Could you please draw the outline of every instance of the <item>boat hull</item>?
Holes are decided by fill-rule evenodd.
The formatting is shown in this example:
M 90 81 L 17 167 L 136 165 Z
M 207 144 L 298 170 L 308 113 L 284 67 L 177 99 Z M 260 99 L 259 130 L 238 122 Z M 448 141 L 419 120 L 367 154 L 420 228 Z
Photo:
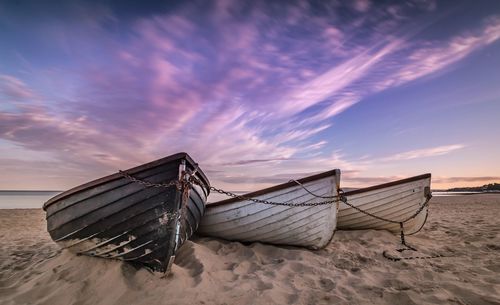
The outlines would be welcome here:
M 413 215 L 417 211 L 426 203 L 430 194 L 430 186 L 431 174 L 427 174 L 419 176 L 413 177 L 376 186 L 352 191 L 344 193 L 348 203 L 368 212 L 378 216 L 396 221 L 402 221 Z M 367 229 L 388 230 L 394 232 L 400 232 L 400 228 L 399 224 L 385 222 L 362 213 L 341 202 L 339 212 L 337 228 L 343 230 L 352 230 Z M 422 228 L 426 221 L 428 213 L 428 209 L 426 206 L 416 217 L 404 224 L 404 230 L 405 234 L 413 234 L 417 232 Z
M 200 225 L 199 232 L 202 235 L 215 237 L 233 241 L 248 242 L 259 242 L 283 245 L 303 246 L 313 248 L 321 248 L 327 245 L 333 236 L 336 226 L 338 203 L 314 206 L 299 207 L 274 205 L 242 200 L 229 199 L 224 201 L 208 204 L 206 213 Z M 324 201 L 329 199 L 319 198 L 309 193 L 301 186 L 294 182 L 290 182 L 243 196 L 276 202 L 306 202 L 310 203 Z M 337 196 L 340 176 L 340 171 L 336 170 L 298 180 L 303 186 L 316 195 L 323 196 Z
M 186 185 L 182 190 L 175 186 L 163 187 L 148 187 L 118 173 L 88 183 L 54 197 L 44 205 L 47 215 L 47 229 L 53 240 L 62 247 L 74 253 L 98 257 L 116 259 L 139 263 L 156 271 L 165 272 L 169 268 L 177 248 L 196 231 L 205 209 L 205 205 L 208 194 L 208 181 L 200 170 L 196 174 L 198 179 L 205 182 L 205 186 L 193 185 Z M 179 179 L 179 173 L 184 163 L 187 170 L 194 170 L 195 163 L 186 153 L 180 153 L 125 171 L 134 178 L 157 184 Z

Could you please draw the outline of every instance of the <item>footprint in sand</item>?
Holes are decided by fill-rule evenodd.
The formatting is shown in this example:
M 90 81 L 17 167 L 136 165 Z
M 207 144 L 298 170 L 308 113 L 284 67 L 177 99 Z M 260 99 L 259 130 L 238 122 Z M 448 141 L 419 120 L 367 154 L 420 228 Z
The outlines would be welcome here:
M 201 275 L 204 271 L 204 267 L 200 260 L 197 259 L 193 245 L 193 242 L 188 241 L 177 251 L 175 259 L 175 264 L 189 271 L 189 275 L 195 280 L 194 286 L 198 285 L 201 281 Z

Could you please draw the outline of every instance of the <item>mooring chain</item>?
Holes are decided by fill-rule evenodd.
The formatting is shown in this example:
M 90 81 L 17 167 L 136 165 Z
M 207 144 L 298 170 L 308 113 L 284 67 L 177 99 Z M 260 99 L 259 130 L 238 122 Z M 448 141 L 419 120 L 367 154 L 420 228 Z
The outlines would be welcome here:
M 387 255 L 387 251 L 383 251 L 383 257 L 387 259 L 395 262 L 403 260 L 410 260 L 425 259 L 444 258 L 449 257 L 451 256 L 440 255 L 440 254 L 428 256 L 420 256 L 402 257 L 395 257 L 388 254 Z
M 208 186 L 209 190 L 237 199 L 250 201 L 258 203 L 281 206 L 300 207 L 308 207 L 331 204 L 341 201 L 348 206 L 360 212 L 361 213 L 385 222 L 400 224 L 400 234 L 401 242 L 406 248 L 397 250 L 400 252 L 407 250 L 417 251 L 416 249 L 406 244 L 404 234 L 403 224 L 419 215 L 428 205 L 429 200 L 432 199 L 430 195 L 426 196 L 426 200 L 413 215 L 401 221 L 397 221 L 384 218 L 361 209 L 354 205 L 348 202 L 343 190 L 339 188 L 339 195 L 331 196 L 321 196 L 313 193 L 297 180 L 291 180 L 288 182 L 294 182 L 303 188 L 306 192 L 315 197 L 325 199 L 332 199 L 318 202 L 302 202 L 298 203 L 290 202 L 277 202 L 249 197 L 220 189 L 213 186 Z M 165 188 L 175 186 L 180 190 L 182 187 L 183 183 L 192 183 L 202 186 L 207 186 L 195 176 L 198 169 L 197 167 L 192 171 L 187 171 L 186 173 L 189 177 L 187 182 L 182 182 L 178 180 L 174 180 L 166 183 L 155 183 L 137 178 L 125 172 L 120 170 L 119 173 L 130 180 L 146 187 Z M 439 258 L 448 257 L 443 255 L 423 256 L 401 257 L 394 257 L 383 251 L 383 256 L 387 259 L 394 261 L 408 260 L 425 259 Z
M 165 183 L 155 183 L 137 178 L 125 172 L 120 170 L 119 173 L 126 178 L 133 182 L 137 183 L 146 187 L 165 188 L 176 186 L 179 190 L 181 187 L 181 182 L 177 180 L 173 180 L 169 182 Z
M 277 202 L 248 197 L 230 192 L 210 186 L 210 190 L 234 198 L 242 200 L 252 201 L 252 202 L 265 204 L 282 206 L 301 207 L 307 207 L 323 205 L 332 204 L 337 202 L 340 198 L 339 196 L 335 196 L 330 198 L 336 198 L 338 199 L 316 202 L 301 202 L 297 203 L 291 202 Z
M 290 202 L 277 202 L 248 197 L 240 195 L 227 191 L 211 186 L 209 186 L 209 189 L 218 193 L 223 194 L 229 197 L 236 198 L 242 200 L 246 200 L 258 203 L 273 205 L 297 207 L 307 207 L 331 204 L 338 202 L 341 199 L 340 196 L 323 197 L 315 195 L 306 189 L 310 193 L 316 197 L 325 198 L 336 198 L 333 200 L 329 200 L 317 202 L 302 202 L 298 203 Z M 180 181 L 176 180 L 171 181 L 167 183 L 155 183 L 137 178 L 125 172 L 120 170 L 119 173 L 128 179 L 134 182 L 142 185 L 146 187 L 165 188 L 176 186 L 179 190 L 183 184 Z M 194 171 L 186 172 L 189 176 L 188 182 L 197 184 L 201 186 L 206 186 L 199 179 L 194 176 L 199 168 L 195 168 Z M 293 180 L 300 185 L 305 189 L 305 187 L 297 181 Z
M 293 180 L 289 180 L 289 182 L 293 182 L 297 184 L 303 188 L 306 192 L 315 197 L 320 198 L 326 199 L 333 198 L 338 198 L 341 200 L 342 200 L 341 196 L 333 195 L 335 196 L 321 196 L 316 194 L 312 192 L 303 185 L 303 184 L 296 180 L 292 179 Z M 339 194 L 341 191 L 341 189 L 339 189 Z
M 345 196 L 341 196 L 342 202 L 349 206 L 350 207 L 362 213 L 382 221 L 398 224 L 404 223 L 414 218 L 419 215 L 428 204 L 428 203 L 430 199 L 429 196 L 426 201 L 419 208 L 416 212 L 409 217 L 404 220 L 400 221 L 397 221 L 389 219 L 384 218 L 366 211 L 359 208 L 347 202 L 347 198 Z
M 432 197 L 429 193 L 426 197 L 426 200 L 419 208 L 416 212 L 406 219 L 401 221 L 397 221 L 389 219 L 384 218 L 361 209 L 347 202 L 347 198 L 344 194 L 343 190 L 340 188 L 339 193 L 340 200 L 347 205 L 362 213 L 374 218 L 387 222 L 392 223 L 399 224 L 400 228 L 400 236 L 401 244 L 406 248 L 397 249 L 398 252 L 408 251 L 419 251 L 411 246 L 406 244 L 404 232 L 404 223 L 414 218 L 422 212 L 424 208 L 428 206 L 428 203 Z M 440 254 L 429 256 L 422 256 L 400 257 L 395 257 L 388 254 L 387 255 L 387 251 L 383 251 L 384 258 L 394 261 L 409 260 L 424 259 L 428 259 L 448 257 Z M 327 198 L 329 197 L 320 196 L 315 194 L 309 190 L 299 182 L 295 180 L 291 180 L 299 185 L 310 194 L 316 197 L 323 198 Z

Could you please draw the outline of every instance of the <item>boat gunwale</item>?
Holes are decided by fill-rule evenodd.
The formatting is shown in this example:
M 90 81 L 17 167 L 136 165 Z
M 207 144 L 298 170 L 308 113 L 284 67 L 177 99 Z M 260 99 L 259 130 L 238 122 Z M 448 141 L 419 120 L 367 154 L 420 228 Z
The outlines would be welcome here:
M 284 183 L 273 186 L 248 193 L 241 195 L 247 197 L 255 197 L 264 195 L 270 193 L 288 188 L 294 186 L 298 186 L 298 184 L 293 181 L 288 182 Z M 340 175 L 340 169 L 334 169 L 332 170 L 309 176 L 296 180 L 297 181 L 302 184 L 322 179 L 327 177 Z M 244 199 L 236 198 L 227 199 L 211 203 L 207 203 L 206 206 L 208 208 L 229 204 L 242 201 L 246 201 Z
M 56 202 L 62 199 L 97 186 L 117 180 L 123 178 L 123 175 L 119 172 L 117 172 L 91 181 L 72 188 L 53 197 L 44 203 L 43 208 L 44 212 L 51 205 Z M 181 152 L 166 157 L 133 167 L 124 171 L 132 175 L 138 172 L 154 168 L 173 161 L 183 159 L 187 160 L 193 168 L 197 163 L 185 152 Z M 201 169 L 202 168 L 198 168 L 197 172 L 201 177 L 203 181 L 206 185 L 206 190 L 209 194 L 209 191 L 210 184 L 208 179 Z
M 375 190 L 407 183 L 410 182 L 431 178 L 431 173 L 427 173 L 425 174 L 424 174 L 407 178 L 389 182 L 381 184 L 363 188 L 353 190 L 344 192 L 343 195 L 345 196 L 349 196 L 358 194 Z

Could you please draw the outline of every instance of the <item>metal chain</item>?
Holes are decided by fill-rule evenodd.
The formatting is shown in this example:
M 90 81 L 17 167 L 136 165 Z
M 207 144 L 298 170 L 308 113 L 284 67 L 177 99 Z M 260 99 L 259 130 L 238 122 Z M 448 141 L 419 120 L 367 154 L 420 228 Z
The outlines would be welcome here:
M 175 186 L 179 189 L 182 187 L 181 182 L 177 180 L 173 180 L 169 182 L 165 183 L 155 183 L 140 179 L 136 178 L 125 172 L 120 170 L 119 173 L 126 178 L 132 181 L 133 182 L 140 184 L 146 187 L 165 188 L 172 187 L 170 186 Z
M 313 193 L 304 186 L 303 184 L 296 180 L 292 179 L 293 180 L 289 180 L 289 182 L 294 182 L 300 186 L 307 192 L 312 195 L 318 198 L 328 199 L 331 198 L 337 198 L 340 196 L 323 196 L 317 195 Z
M 348 203 L 347 198 L 344 194 L 343 190 L 339 188 L 339 196 L 341 201 L 350 207 L 360 212 L 361 213 L 377 219 L 383 221 L 391 223 L 399 224 L 400 228 L 400 236 L 401 244 L 405 247 L 396 251 L 401 252 L 408 250 L 413 251 L 417 251 L 417 249 L 407 244 L 405 240 L 404 227 L 404 223 L 414 218 L 422 212 L 425 207 L 427 207 L 428 203 L 432 196 L 430 194 L 426 195 L 426 201 L 419 208 L 416 212 L 406 219 L 401 221 L 397 221 L 389 219 L 384 218 L 361 209 L 356 206 L 352 204 Z M 304 186 L 299 182 L 295 180 L 290 180 L 295 182 L 299 185 L 310 194 L 316 197 L 324 198 L 326 197 L 316 195 L 310 191 Z M 388 257 L 384 251 L 383 256 L 394 261 L 401 260 L 401 259 L 390 257 Z M 429 257 L 413 257 L 408 259 L 416 258 L 418 259 L 429 258 L 442 257 L 439 255 L 435 256 Z
M 388 251 L 383 251 L 382 256 L 387 259 L 395 262 L 403 260 L 407 260 L 426 259 L 445 258 L 451 256 L 447 256 L 439 254 L 427 256 L 421 256 L 401 257 L 396 257 L 391 255 L 386 252 Z
M 317 202 L 302 202 L 298 203 L 288 202 L 276 202 L 243 196 L 211 186 L 208 186 L 210 190 L 236 199 L 252 201 L 252 202 L 279 206 L 302 207 L 308 207 L 331 204 L 336 203 L 340 200 L 347 205 L 362 213 L 385 222 L 400 224 L 401 234 L 401 243 L 408 248 L 402 249 L 400 251 L 408 250 L 418 251 L 416 249 L 407 245 L 404 239 L 403 223 L 404 223 L 414 218 L 423 211 L 423 209 L 427 206 L 431 196 L 427 196 L 426 200 L 414 214 L 402 221 L 396 221 L 384 218 L 361 209 L 349 203 L 342 189 L 339 190 L 339 196 L 320 196 L 315 194 L 310 191 L 303 185 L 299 182 L 295 180 L 289 180 L 296 183 L 309 193 L 315 197 L 324 199 L 331 198 L 335 200 L 329 200 Z M 125 172 L 120 170 L 119 173 L 133 182 L 143 185 L 147 187 L 164 188 L 175 186 L 179 189 L 182 189 L 182 184 L 179 180 L 174 180 L 167 183 L 154 183 L 136 178 Z M 394 261 L 417 259 L 424 259 L 441 258 L 447 256 L 439 255 L 429 256 L 397 257 L 390 256 L 384 250 L 383 256 L 388 259 Z M 206 185 L 193 175 L 198 171 L 196 169 L 190 173 L 189 182 L 197 184 L 204 187 Z
M 296 183 L 309 193 L 315 197 L 324 199 L 331 198 L 332 200 L 321 201 L 317 202 L 301 202 L 297 203 L 291 202 L 277 202 L 249 197 L 242 195 L 240 195 L 227 191 L 212 186 L 208 186 L 210 190 L 236 199 L 252 201 L 252 202 L 272 205 L 305 207 L 310 206 L 315 206 L 331 204 L 340 201 L 354 209 L 362 213 L 385 222 L 401 224 L 406 222 L 416 217 L 428 204 L 430 197 L 428 197 L 425 203 L 412 215 L 406 219 L 401 221 L 396 221 L 384 218 L 361 209 L 356 206 L 349 203 L 344 195 L 342 190 L 340 188 L 338 196 L 320 196 L 315 194 L 310 191 L 303 185 L 299 182 L 295 180 L 289 180 Z M 165 188 L 175 186 L 181 189 L 181 182 L 177 180 L 174 180 L 167 183 L 155 183 L 136 178 L 125 172 L 120 170 L 119 173 L 130 180 L 147 187 Z M 190 176 L 189 181 L 197 184 L 201 186 L 205 185 L 193 175 L 197 171 L 195 170 Z
M 316 202 L 301 202 L 297 203 L 291 202 L 277 202 L 248 197 L 230 192 L 210 186 L 210 190 L 236 199 L 252 201 L 252 202 L 265 204 L 282 206 L 301 207 L 315 206 L 331 204 L 335 203 L 341 198 L 338 196 L 334 196 L 335 200 L 331 200 Z
M 343 203 L 356 210 L 366 215 L 370 216 L 379 220 L 391 223 L 399 224 L 404 223 L 414 218 L 420 214 L 423 210 L 424 208 L 428 206 L 428 203 L 430 199 L 429 195 L 428 197 L 427 197 L 425 202 L 419 208 L 416 212 L 409 217 L 404 220 L 400 221 L 397 221 L 389 219 L 384 218 L 366 211 L 361 209 L 354 205 L 347 202 L 347 197 L 343 196 L 343 191 L 341 190 L 342 196 L 341 194 L 341 199 Z

